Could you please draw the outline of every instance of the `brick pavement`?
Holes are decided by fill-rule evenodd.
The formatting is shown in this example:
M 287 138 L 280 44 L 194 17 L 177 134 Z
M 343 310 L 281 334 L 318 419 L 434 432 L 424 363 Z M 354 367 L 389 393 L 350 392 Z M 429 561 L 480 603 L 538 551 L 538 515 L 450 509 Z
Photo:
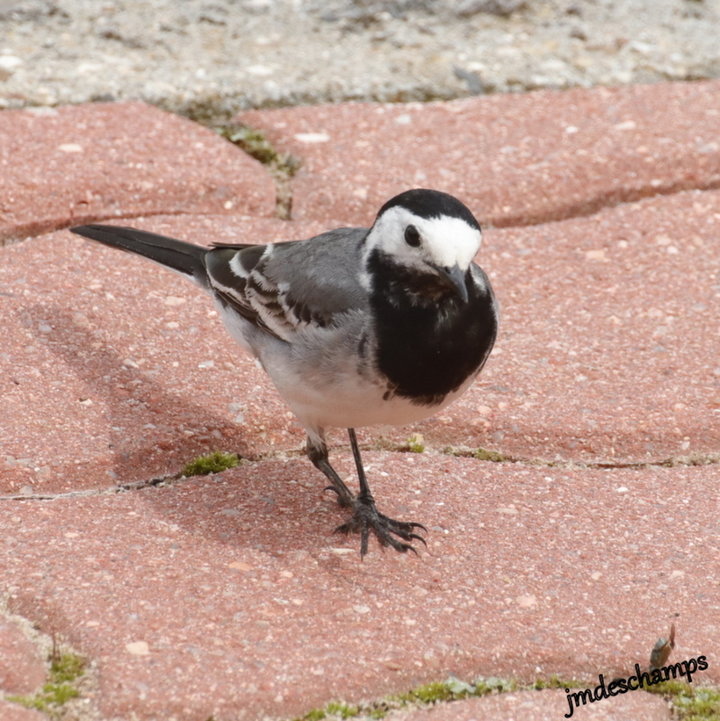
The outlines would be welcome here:
M 365 702 L 449 677 L 503 676 L 524 683 L 556 674 L 596 684 L 598 674 L 626 676 L 674 621 L 678 629 L 673 661 L 706 654 L 710 665 L 695 681 L 718 684 L 720 537 L 717 494 L 720 445 L 720 145 L 720 82 L 536 93 L 410 106 L 348 105 L 247 113 L 241 117 L 304 162 L 293 182 L 293 220 L 274 219 L 275 187 L 267 170 L 202 127 L 136 103 L 0 113 L 0 234 L 0 303 L 6 338 L 0 353 L 0 569 L 8 616 L 0 616 L 0 676 L 6 693 L 30 693 L 43 682 L 42 654 L 26 623 L 61 639 L 90 661 L 77 718 L 189 720 L 292 717 L 336 699 Z M 122 218 L 122 222 L 200 242 L 299 238 L 337 224 L 369 224 L 380 203 L 398 189 L 426 184 L 459 194 L 489 226 L 478 260 L 490 274 L 504 311 L 498 348 L 476 386 L 457 404 L 419 427 L 362 431 L 370 476 L 387 512 L 420 520 L 429 527 L 429 547 L 416 559 L 372 550 L 361 563 L 356 541 L 331 534 L 342 517 L 314 469 L 299 453 L 303 434 L 259 369 L 228 340 L 207 297 L 169 272 L 71 236 L 64 228 L 78 220 Z M 394 712 L 392 719 L 557 718 L 568 709 L 563 691 L 527 691 Z M 122 492 L 112 486 L 175 473 L 199 452 L 237 450 L 247 461 L 226 473 Z M 664 700 L 640 692 L 578 710 L 577 718 L 671 718 Z M 352 473 L 348 447 L 338 431 L 332 452 L 343 475 Z M 39 714 L 0 700 L 2 718 L 37 719 Z M 414 455 L 400 450 L 415 431 L 422 432 L 427 451 Z M 470 456 L 480 447 L 507 459 L 497 464 Z

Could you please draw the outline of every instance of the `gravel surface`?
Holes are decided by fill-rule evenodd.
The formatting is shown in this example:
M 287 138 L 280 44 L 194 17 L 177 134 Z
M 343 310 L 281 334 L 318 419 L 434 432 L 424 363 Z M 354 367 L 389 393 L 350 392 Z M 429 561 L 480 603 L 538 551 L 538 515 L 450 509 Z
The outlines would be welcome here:
M 459 97 L 470 94 L 720 76 L 720 0 L 295 0 L 113 0 L 0 0 L 0 108 L 118 99 L 140 99 L 196 117 L 214 119 L 243 108 L 357 99 L 393 101 Z

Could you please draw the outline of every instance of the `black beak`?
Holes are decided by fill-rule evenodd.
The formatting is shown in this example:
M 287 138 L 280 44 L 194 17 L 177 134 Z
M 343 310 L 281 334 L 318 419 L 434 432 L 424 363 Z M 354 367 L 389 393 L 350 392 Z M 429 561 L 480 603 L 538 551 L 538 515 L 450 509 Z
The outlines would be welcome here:
M 440 268 L 438 269 L 442 277 L 444 277 L 452 286 L 463 303 L 467 303 L 469 298 L 468 295 L 466 283 L 466 273 L 461 270 L 457 264 L 451 268 Z

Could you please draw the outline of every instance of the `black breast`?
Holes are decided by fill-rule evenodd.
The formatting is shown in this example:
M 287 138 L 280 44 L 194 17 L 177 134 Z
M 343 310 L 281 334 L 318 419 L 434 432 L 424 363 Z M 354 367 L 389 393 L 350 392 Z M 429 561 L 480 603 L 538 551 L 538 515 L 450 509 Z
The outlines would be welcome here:
M 440 403 L 447 394 L 459 388 L 463 383 L 480 370 L 493 346 L 497 331 L 497 317 L 494 298 L 488 281 L 484 286 L 475 283 L 470 272 L 467 279 L 468 302 L 464 303 L 455 296 L 448 294 L 426 293 L 430 282 L 427 277 L 413 276 L 388 260 L 377 255 L 368 260 L 373 281 L 371 304 L 377 326 L 378 340 L 376 356 L 377 369 L 387 377 L 390 394 L 406 397 L 416 404 L 431 405 Z

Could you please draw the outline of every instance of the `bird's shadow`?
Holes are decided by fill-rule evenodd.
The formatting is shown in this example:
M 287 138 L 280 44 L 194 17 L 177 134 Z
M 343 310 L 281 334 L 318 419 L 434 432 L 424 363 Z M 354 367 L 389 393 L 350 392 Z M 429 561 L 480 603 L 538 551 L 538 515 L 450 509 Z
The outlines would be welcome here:
M 113 480 L 108 482 L 106 455 L 100 462 L 79 463 L 70 457 L 54 465 L 54 474 L 74 478 L 88 474 L 77 481 L 80 488 L 104 490 L 114 484 L 121 485 L 176 475 L 190 459 L 222 447 L 235 452 L 242 458 L 253 458 L 246 428 L 182 395 L 173 393 L 141 370 L 123 365 L 123 359 L 97 334 L 75 321 L 71 312 L 59 305 L 37 305 L 25 306 L 19 313 L 22 324 L 36 333 L 42 323 L 53 329 L 41 336 L 46 348 L 87 385 L 89 393 L 104 407 Z M 304 459 L 292 458 L 248 466 L 232 473 L 233 483 L 222 483 L 212 477 L 177 484 L 176 488 L 194 495 L 180 512 L 168 488 L 161 494 L 149 489 L 146 498 L 152 498 L 159 511 L 193 531 L 214 534 L 220 541 L 274 547 L 277 543 L 278 512 L 294 518 L 316 515 L 319 509 L 332 521 L 332 497 L 317 505 L 322 496 L 316 491 L 295 487 L 294 479 L 313 473 Z M 234 513 L 232 508 L 235 501 L 252 515 L 252 523 Z M 282 533 L 282 547 L 287 550 L 289 539 L 297 534 Z M 207 516 L 223 516 L 221 523 L 212 523 Z M 304 548 L 301 533 L 293 547 Z M 319 519 L 310 522 L 310 527 L 320 523 Z M 323 487 L 319 478 L 317 490 Z
M 149 374 L 126 363 L 101 337 L 74 320 L 71 312 L 56 305 L 25 306 L 21 314 L 21 322 L 35 333 L 41 324 L 48 324 L 52 330 L 42 336 L 46 348 L 63 363 L 87 386 L 89 393 L 106 409 L 108 446 L 113 458 L 112 465 L 114 477 L 119 481 L 135 481 L 170 472 L 203 452 L 216 449 L 219 442 L 246 456 L 249 444 L 244 440 L 242 427 L 183 396 L 171 392 Z M 164 459 L 157 463 L 158 455 Z

